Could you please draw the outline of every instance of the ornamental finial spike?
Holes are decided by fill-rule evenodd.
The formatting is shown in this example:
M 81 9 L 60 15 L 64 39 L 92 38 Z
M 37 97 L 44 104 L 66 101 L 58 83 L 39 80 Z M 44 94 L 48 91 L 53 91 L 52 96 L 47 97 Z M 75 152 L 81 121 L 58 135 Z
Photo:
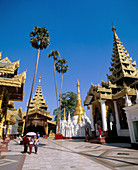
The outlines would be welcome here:
M 114 34 L 116 29 L 113 24 L 112 25 L 112 32 L 113 30 Z
M 1 61 L 2 50 L 0 53 L 0 59 Z
M 81 119 L 81 116 L 84 116 L 84 113 L 85 111 L 84 108 L 82 107 L 81 97 L 80 97 L 80 84 L 79 81 L 77 81 L 77 103 L 76 103 L 75 111 L 74 113 L 73 116 L 78 116 L 79 117 L 79 121 L 81 121 L 82 119 Z M 82 115 L 80 116 L 80 115 Z M 80 117 L 79 116 L 80 116 Z
M 40 87 L 41 80 L 41 76 L 39 76 L 39 85 Z
M 79 80 L 77 80 L 77 86 L 80 86 Z
M 66 120 L 65 109 L 64 107 L 64 115 L 63 120 Z

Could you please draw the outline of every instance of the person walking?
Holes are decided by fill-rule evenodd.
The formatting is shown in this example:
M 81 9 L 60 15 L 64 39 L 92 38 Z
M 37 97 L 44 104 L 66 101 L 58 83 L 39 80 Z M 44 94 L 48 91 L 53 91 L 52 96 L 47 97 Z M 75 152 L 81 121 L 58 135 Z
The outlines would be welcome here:
M 35 153 L 36 154 L 37 154 L 39 141 L 38 137 L 36 136 L 35 140 L 34 141 Z
M 29 141 L 28 137 L 25 135 L 23 138 L 24 149 L 24 153 L 28 153 L 27 152 Z
M 31 154 L 34 141 L 33 138 L 33 136 L 31 136 L 29 143 L 29 150 L 30 148 L 29 154 Z

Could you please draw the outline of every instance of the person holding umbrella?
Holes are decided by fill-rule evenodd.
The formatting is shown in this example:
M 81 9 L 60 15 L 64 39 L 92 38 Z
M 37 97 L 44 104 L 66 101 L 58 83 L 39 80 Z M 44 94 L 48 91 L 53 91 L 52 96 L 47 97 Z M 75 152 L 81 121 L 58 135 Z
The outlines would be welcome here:
M 29 141 L 28 137 L 25 135 L 23 138 L 24 150 L 24 154 L 27 153 L 27 152 Z
M 29 143 L 29 150 L 30 150 L 29 154 L 31 154 L 34 141 L 33 136 L 31 136 Z
M 25 135 L 30 136 L 31 136 L 30 140 L 29 141 L 29 154 L 31 154 L 34 141 L 33 137 L 34 138 L 35 135 L 36 137 L 36 133 L 34 132 L 29 132 Z

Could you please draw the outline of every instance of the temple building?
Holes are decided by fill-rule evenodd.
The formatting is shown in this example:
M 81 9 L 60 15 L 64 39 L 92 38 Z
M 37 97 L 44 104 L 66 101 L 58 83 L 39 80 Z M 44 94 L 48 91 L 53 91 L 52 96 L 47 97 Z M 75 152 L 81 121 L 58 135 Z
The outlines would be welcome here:
M 39 78 L 39 84 L 36 90 L 35 94 L 31 100 L 29 108 L 28 116 L 28 120 L 26 125 L 27 129 L 27 132 L 32 131 L 37 133 L 38 131 L 42 137 L 44 135 L 49 135 L 49 133 L 54 132 L 55 134 L 56 126 L 56 121 L 52 121 L 52 120 L 54 116 L 51 116 L 49 111 L 47 113 L 48 103 L 46 105 L 46 102 L 44 98 L 43 99 L 42 91 L 40 83 L 41 83 L 41 75 Z M 24 133 L 24 129 L 26 114 L 26 112 L 24 112 L 23 115 L 23 129 L 22 133 Z
M 63 133 L 63 137 L 67 138 L 78 137 L 85 137 L 86 133 L 85 135 L 85 130 L 87 127 L 89 135 L 91 135 L 91 122 L 87 116 L 86 116 L 84 108 L 83 109 L 80 95 L 80 84 L 78 80 L 77 83 L 77 101 L 75 109 L 75 111 L 72 118 L 70 116 L 70 111 L 68 115 L 68 120 L 66 120 L 65 113 L 65 109 L 64 112 L 64 117 L 60 124 L 61 130 L 62 135 Z
M 132 147 L 137 148 L 138 148 L 138 91 L 136 91 L 136 104 L 132 104 L 132 103 L 128 98 L 128 96 L 126 96 L 126 99 L 125 108 L 122 109 L 124 109 L 126 113 L 127 119 L 129 130 L 129 131 L 131 142 Z
M 26 71 L 20 74 L 18 74 L 19 62 L 20 61 L 17 61 L 12 63 L 7 57 L 1 60 L 1 52 L 0 55 L 0 138 L 2 138 L 4 134 L 4 130 L 6 125 L 8 125 L 12 124 L 12 122 L 16 119 L 9 115 L 9 112 L 7 112 L 8 105 L 9 101 L 22 101 L 24 96 L 24 86 L 26 78 Z
M 22 119 L 22 113 L 21 109 L 23 108 L 16 109 L 13 101 L 9 101 L 8 103 L 7 110 L 6 122 L 7 122 L 4 128 L 4 134 L 7 134 L 8 137 L 13 138 L 18 134 L 18 129 L 19 121 L 23 120 Z
M 91 86 L 89 90 L 85 99 L 84 104 L 86 107 L 87 105 L 89 110 L 90 108 L 91 124 L 91 129 L 93 136 L 98 136 L 97 132 L 98 126 L 99 125 L 101 126 L 102 132 L 102 136 L 124 136 L 128 137 L 130 136 L 128 126 L 127 117 L 124 109 L 122 109 L 126 106 L 126 102 L 129 106 L 129 104 L 133 105 L 135 104 L 136 96 L 136 92 L 138 88 L 138 70 L 136 66 L 136 61 L 132 61 L 132 58 L 127 51 L 118 37 L 116 33 L 116 29 L 113 25 L 112 29 L 114 37 L 113 50 L 112 58 L 111 67 L 109 67 L 110 73 L 110 75 L 107 75 L 109 81 L 107 82 L 102 81 L 101 85 L 94 85 L 91 82 Z

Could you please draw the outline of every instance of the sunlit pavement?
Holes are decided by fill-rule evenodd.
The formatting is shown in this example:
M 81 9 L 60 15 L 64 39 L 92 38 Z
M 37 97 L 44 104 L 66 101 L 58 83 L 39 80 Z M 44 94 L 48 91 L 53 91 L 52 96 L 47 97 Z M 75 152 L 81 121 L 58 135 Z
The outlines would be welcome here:
M 51 138 L 47 139 L 40 138 L 40 143 L 37 156 L 34 152 L 34 147 L 31 156 L 27 152 L 26 156 L 21 153 L 23 150 L 23 146 L 17 144 L 15 140 L 10 142 L 8 148 L 9 152 L 2 153 L 3 158 L 0 161 L 0 168 L 7 170 L 9 169 L 12 170 L 13 167 L 15 169 L 32 170 L 36 169 L 41 170 L 58 170 L 63 169 L 67 170 L 72 169 L 87 170 L 95 168 L 96 170 L 101 169 L 138 169 L 138 150 L 134 150 L 130 148 L 130 144 L 115 144 L 105 145 L 95 144 L 83 142 L 83 140 L 56 140 L 56 141 Z

